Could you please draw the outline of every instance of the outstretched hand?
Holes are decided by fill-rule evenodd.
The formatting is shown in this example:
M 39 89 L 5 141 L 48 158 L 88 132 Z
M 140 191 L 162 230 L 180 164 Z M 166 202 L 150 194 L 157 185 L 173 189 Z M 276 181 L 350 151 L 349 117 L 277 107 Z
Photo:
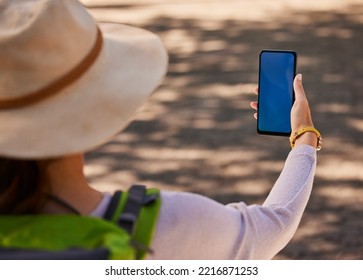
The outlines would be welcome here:
M 311 115 L 309 104 L 303 87 L 302 80 L 302 74 L 298 74 L 295 78 L 293 83 L 295 94 L 295 101 L 292 108 L 291 113 L 291 130 L 293 134 L 300 129 L 304 127 L 314 127 Z M 296 146 L 299 144 L 307 144 L 316 147 L 317 143 L 316 134 L 308 132 L 301 136 L 296 142 Z M 258 109 L 258 102 L 254 101 L 250 102 L 250 106 L 257 111 Z M 258 89 L 257 86 L 254 90 L 254 94 L 258 95 Z M 257 113 L 254 113 L 254 118 L 257 119 Z

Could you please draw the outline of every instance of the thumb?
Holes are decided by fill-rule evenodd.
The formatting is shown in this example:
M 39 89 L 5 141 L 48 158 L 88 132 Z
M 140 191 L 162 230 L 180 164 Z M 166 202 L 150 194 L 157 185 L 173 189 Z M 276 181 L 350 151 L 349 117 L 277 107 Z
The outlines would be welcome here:
M 302 74 L 297 74 L 294 80 L 294 87 L 295 95 L 295 99 L 298 100 L 306 99 L 306 97 L 302 82 Z

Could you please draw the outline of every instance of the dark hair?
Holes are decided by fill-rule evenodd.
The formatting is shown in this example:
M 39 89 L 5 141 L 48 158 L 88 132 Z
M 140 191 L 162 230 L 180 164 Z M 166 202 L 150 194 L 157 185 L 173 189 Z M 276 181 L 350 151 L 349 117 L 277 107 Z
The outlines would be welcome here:
M 43 205 L 44 201 L 45 193 L 40 187 L 39 180 L 40 179 L 38 166 L 36 160 L 23 160 L 4 158 L 0 158 L 0 214 L 31 214 L 38 213 Z

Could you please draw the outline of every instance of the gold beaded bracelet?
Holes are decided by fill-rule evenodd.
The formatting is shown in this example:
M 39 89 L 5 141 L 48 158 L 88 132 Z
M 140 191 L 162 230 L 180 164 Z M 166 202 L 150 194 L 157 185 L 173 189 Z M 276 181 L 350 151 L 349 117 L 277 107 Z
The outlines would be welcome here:
M 317 146 L 316 150 L 318 151 L 321 150 L 322 146 L 322 139 L 321 135 L 319 131 L 313 127 L 305 127 L 300 129 L 296 132 L 290 137 L 290 142 L 291 148 L 294 148 L 296 140 L 303 134 L 307 132 L 312 132 L 316 134 L 317 138 Z

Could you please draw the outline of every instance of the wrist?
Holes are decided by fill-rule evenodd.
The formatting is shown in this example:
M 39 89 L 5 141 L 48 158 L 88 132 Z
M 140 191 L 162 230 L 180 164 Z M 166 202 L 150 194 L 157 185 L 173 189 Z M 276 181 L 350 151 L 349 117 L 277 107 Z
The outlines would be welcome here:
M 291 134 L 290 139 L 290 143 L 292 148 L 293 148 L 297 145 L 307 144 L 315 148 L 319 151 L 321 148 L 322 142 L 322 138 L 320 133 L 318 130 L 311 126 L 312 127 L 304 127 L 295 132 Z
M 294 147 L 296 147 L 302 145 L 309 145 L 315 148 L 316 149 L 318 145 L 317 137 L 315 133 L 311 132 L 307 132 L 305 133 L 296 139 Z

